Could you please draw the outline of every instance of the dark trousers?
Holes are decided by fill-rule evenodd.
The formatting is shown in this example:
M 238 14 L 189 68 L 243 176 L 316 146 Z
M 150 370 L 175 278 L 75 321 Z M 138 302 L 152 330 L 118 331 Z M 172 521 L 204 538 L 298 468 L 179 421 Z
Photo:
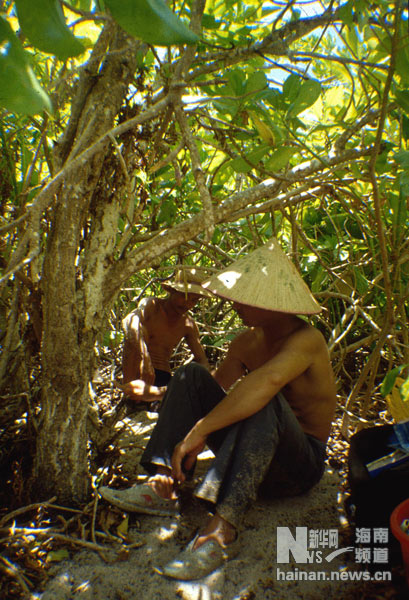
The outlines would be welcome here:
M 215 455 L 212 465 L 195 491 L 195 495 L 216 505 L 217 513 L 235 526 L 239 525 L 241 519 L 250 502 L 255 500 L 258 493 L 268 498 L 297 495 L 307 491 L 320 480 L 324 471 L 325 443 L 304 433 L 283 395 L 279 393 L 260 411 L 245 419 L 209 435 L 207 443 Z M 202 418 L 225 397 L 225 392 L 205 368 L 194 362 L 177 370 L 170 382 L 164 398 L 157 422 L 141 460 L 142 465 L 149 473 L 154 473 L 159 465 L 170 467 L 173 449 L 186 435 L 198 420 Z

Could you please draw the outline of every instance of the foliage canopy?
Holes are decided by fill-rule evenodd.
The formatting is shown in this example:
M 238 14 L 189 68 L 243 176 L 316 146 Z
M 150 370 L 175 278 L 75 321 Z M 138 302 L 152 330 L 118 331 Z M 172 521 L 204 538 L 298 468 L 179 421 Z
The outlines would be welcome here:
M 86 468 L 86 433 L 81 423 L 86 415 L 95 341 L 103 339 L 111 309 L 121 312 L 130 307 L 124 284 L 142 289 L 152 276 L 166 277 L 178 262 L 211 272 L 275 234 L 294 260 L 326 311 L 317 323 L 329 341 L 340 392 L 350 413 L 359 398 L 361 415 L 366 417 L 373 395 L 389 368 L 409 362 L 407 319 L 409 265 L 408 228 L 409 154 L 409 70 L 408 13 L 403 2 L 357 0 L 310 2 L 263 2 L 259 0 L 175 0 L 170 9 L 158 0 L 38 1 L 39 12 L 27 14 L 28 0 L 0 2 L 0 100 L 4 108 L 0 120 L 1 266 L 1 345 L 0 378 L 6 394 L 27 394 L 35 405 L 41 398 L 34 477 L 41 477 L 41 461 L 49 464 L 62 441 L 47 446 L 69 410 L 76 413 L 76 435 L 81 436 L 81 470 L 68 486 L 55 481 L 67 466 L 59 464 L 48 470 L 49 488 L 58 488 L 62 497 L 83 497 L 86 491 L 80 482 Z M 42 388 L 30 370 L 41 343 Z M 45 415 L 51 405 L 62 417 L 47 425 Z M 208 321 L 215 320 L 219 304 L 209 311 Z

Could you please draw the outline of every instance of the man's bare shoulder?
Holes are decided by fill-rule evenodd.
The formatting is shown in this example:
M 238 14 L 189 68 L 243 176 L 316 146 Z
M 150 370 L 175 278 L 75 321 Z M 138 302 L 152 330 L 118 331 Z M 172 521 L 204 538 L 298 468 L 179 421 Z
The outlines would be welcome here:
M 161 309 L 162 301 L 160 298 L 152 297 L 147 297 L 142 300 L 138 305 L 137 309 L 140 313 L 141 317 L 145 319 L 149 318 L 153 315 L 157 314 Z
M 256 338 L 256 332 L 257 328 L 255 327 L 249 327 L 239 332 L 232 341 L 232 345 L 235 344 L 240 344 L 248 342 L 248 341 Z
M 137 307 L 127 314 L 123 320 L 123 325 L 126 329 L 128 327 L 135 328 L 139 322 L 142 324 L 146 324 L 146 322 L 157 314 L 160 309 L 160 299 L 153 297 L 145 297 L 139 301 Z
M 327 350 L 327 343 L 322 333 L 314 326 L 307 322 L 303 322 L 299 329 L 294 332 L 286 339 L 284 343 L 293 344 L 299 344 L 305 347 L 310 347 L 312 351 Z
M 238 333 L 233 339 L 230 344 L 229 349 L 229 354 L 237 355 L 238 356 L 242 356 L 244 351 L 253 346 L 253 345 L 257 340 L 257 333 L 256 328 L 251 327 Z

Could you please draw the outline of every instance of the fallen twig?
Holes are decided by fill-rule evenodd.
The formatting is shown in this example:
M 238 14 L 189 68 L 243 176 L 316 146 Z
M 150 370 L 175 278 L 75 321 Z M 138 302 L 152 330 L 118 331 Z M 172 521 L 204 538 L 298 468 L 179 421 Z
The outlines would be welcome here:
M 33 535 L 39 537 L 44 537 L 65 542 L 70 544 L 82 546 L 89 549 L 99 551 L 107 550 L 106 548 L 94 542 L 90 542 L 62 534 L 50 528 L 42 528 L 12 527 L 12 534 L 7 538 L 0 539 L 0 543 L 4 543 L 13 539 L 30 535 Z
M 99 492 L 95 491 L 95 496 L 93 506 L 92 520 L 91 527 L 91 539 L 93 543 L 96 543 L 95 530 L 95 526 L 97 511 L 99 496 L 98 498 L 98 493 Z
M 0 528 L 7 522 L 24 513 L 41 507 L 48 506 L 54 506 L 50 504 L 56 500 L 56 497 L 52 497 L 50 500 L 42 502 L 36 503 L 22 507 L 11 512 L 5 515 L 0 521 Z M 55 507 L 58 508 L 63 508 L 61 507 Z
M 34 586 L 30 580 L 22 573 L 20 573 L 19 567 L 14 564 L 6 558 L 0 555 L 0 571 L 2 571 L 7 575 L 12 577 L 16 579 L 21 588 L 28 594 L 30 591 L 28 584 L 32 589 Z

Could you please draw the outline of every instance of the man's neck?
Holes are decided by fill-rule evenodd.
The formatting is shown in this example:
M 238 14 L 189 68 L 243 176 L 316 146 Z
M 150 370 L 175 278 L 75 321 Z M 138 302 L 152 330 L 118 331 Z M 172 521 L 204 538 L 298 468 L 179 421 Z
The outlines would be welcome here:
M 178 321 L 180 319 L 184 318 L 184 315 L 180 315 L 174 308 L 168 298 L 165 298 L 161 303 L 163 311 L 164 311 L 169 321 L 174 322 Z
M 295 315 L 286 313 L 273 313 L 271 319 L 261 326 L 263 332 L 266 340 L 274 342 L 290 335 L 300 328 L 305 325 L 304 321 Z

